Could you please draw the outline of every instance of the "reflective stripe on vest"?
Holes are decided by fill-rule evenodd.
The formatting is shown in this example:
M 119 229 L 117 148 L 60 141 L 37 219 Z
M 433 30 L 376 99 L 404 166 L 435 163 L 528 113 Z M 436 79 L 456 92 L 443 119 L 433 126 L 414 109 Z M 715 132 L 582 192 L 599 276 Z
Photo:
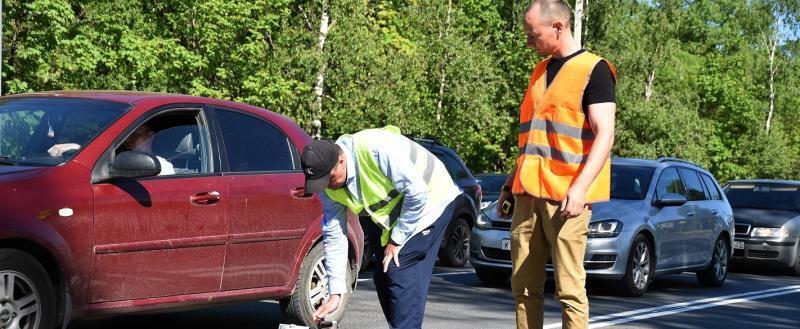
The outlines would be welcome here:
M 594 67 L 603 59 L 586 51 L 565 62 L 548 87 L 546 82 L 548 58 L 537 65 L 531 75 L 528 88 L 520 108 L 520 120 L 518 146 L 520 153 L 517 159 L 517 169 L 511 191 L 516 194 L 529 194 L 537 197 L 555 200 L 562 200 L 571 185 L 583 169 L 594 141 L 595 135 L 582 108 L 583 93 Z M 600 172 L 587 191 L 586 198 L 587 202 L 595 202 L 610 199 L 610 163 L 607 159 Z M 616 77 L 613 66 L 609 63 L 612 73 Z
M 393 126 L 388 126 L 381 129 L 368 129 L 352 135 L 345 135 L 339 138 L 351 138 L 355 157 L 356 175 L 358 188 L 361 195 L 360 201 L 350 195 L 346 187 L 334 190 L 326 188 L 325 193 L 333 200 L 343 204 L 355 214 L 364 215 L 369 215 L 374 222 L 383 229 L 381 243 L 385 246 L 388 242 L 391 230 L 396 222 L 396 218 L 391 218 L 392 210 L 402 201 L 403 195 L 394 189 L 392 181 L 382 173 L 368 145 L 371 134 L 390 132 L 402 136 L 398 128 Z M 454 184 L 442 163 L 429 151 L 411 140 L 404 137 L 409 148 L 409 157 L 423 178 L 429 190 L 427 203 L 440 202 L 444 194 L 436 192 L 447 184 Z

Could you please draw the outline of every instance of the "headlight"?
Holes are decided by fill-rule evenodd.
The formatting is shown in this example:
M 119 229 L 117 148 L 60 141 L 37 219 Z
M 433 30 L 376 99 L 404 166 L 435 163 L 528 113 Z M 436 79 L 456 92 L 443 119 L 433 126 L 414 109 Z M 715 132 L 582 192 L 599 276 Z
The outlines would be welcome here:
M 760 238 L 764 238 L 783 239 L 787 238 L 789 234 L 788 230 L 785 228 L 769 228 L 757 227 L 752 230 L 752 237 Z
M 492 202 L 489 202 L 489 206 L 483 207 L 483 202 L 481 209 L 475 222 L 476 228 L 483 229 L 492 229 L 491 218 L 494 218 L 488 214 L 496 213 L 496 201 Z
M 604 221 L 594 222 L 589 224 L 589 238 L 605 238 L 614 237 L 618 236 L 621 231 L 623 225 L 620 221 L 616 220 L 606 220 Z

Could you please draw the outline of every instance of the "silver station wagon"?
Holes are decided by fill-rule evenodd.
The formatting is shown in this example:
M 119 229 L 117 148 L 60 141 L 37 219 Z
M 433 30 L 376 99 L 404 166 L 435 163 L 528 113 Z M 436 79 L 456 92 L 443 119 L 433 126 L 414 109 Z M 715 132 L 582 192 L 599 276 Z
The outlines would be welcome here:
M 641 296 L 657 275 L 679 273 L 689 271 L 696 272 L 698 280 L 704 286 L 720 286 L 725 282 L 732 249 L 734 226 L 732 210 L 719 185 L 711 174 L 700 166 L 685 160 L 670 158 L 650 160 L 613 158 L 611 169 L 611 201 L 594 204 L 584 264 L 588 276 L 615 281 L 616 288 L 622 295 Z M 511 267 L 509 231 L 511 224 L 510 219 L 497 218 L 494 204 L 483 209 L 472 231 L 471 247 L 471 261 L 480 280 L 489 283 L 502 283 L 509 278 Z

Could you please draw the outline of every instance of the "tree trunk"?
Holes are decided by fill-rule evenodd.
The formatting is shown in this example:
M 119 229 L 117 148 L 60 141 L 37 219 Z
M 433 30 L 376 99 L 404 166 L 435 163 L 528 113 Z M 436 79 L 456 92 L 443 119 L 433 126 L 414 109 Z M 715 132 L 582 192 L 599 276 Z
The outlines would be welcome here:
M 646 80 L 645 89 L 645 101 L 649 102 L 652 96 L 653 90 L 653 86 L 655 78 L 655 68 L 653 67 L 652 66 Z
M 313 108 L 314 110 L 312 125 L 314 129 L 313 137 L 316 139 L 321 139 L 321 129 L 322 107 L 324 92 L 324 80 L 327 67 L 327 63 L 324 54 L 324 45 L 330 28 L 329 21 L 329 9 L 327 1 L 323 1 L 318 41 L 319 49 L 319 66 L 314 89 L 315 100 Z
M 448 37 L 451 24 L 452 8 L 452 0 L 448 0 L 448 6 L 444 34 L 440 37 L 440 41 L 444 49 L 443 60 L 440 71 L 440 81 L 437 108 L 435 116 L 437 129 L 441 133 L 441 118 L 442 114 L 444 93 L 446 84 L 446 70 L 449 60 L 449 48 L 444 44 Z
M 584 0 L 576 0 L 574 12 L 574 21 L 573 36 L 576 43 L 578 47 L 583 47 L 582 41 L 583 27 L 583 18 L 585 9 L 585 5 Z
M 778 42 L 777 38 L 770 41 L 772 42 L 769 52 L 769 107 L 765 127 L 766 133 L 769 134 L 771 129 L 771 122 L 773 117 L 775 96 L 774 79 L 776 72 L 775 58 L 775 54 L 776 48 Z

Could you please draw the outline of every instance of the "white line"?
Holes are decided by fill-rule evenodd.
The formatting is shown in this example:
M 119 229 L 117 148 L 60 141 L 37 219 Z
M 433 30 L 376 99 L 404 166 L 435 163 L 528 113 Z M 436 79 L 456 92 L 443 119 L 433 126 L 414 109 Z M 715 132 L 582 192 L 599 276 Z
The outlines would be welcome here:
M 608 326 L 641 320 L 673 314 L 698 310 L 708 308 L 744 302 L 765 298 L 796 293 L 800 293 L 800 289 L 796 289 L 794 290 L 784 291 L 759 295 L 749 297 L 717 302 L 708 304 L 703 304 L 690 307 L 650 314 L 643 314 L 631 318 L 614 320 L 590 325 L 589 328 L 602 328 Z
M 661 306 L 635 310 L 614 314 L 594 317 L 590 319 L 590 328 L 598 328 L 619 323 L 624 323 L 638 320 L 701 309 L 711 307 L 737 303 L 780 295 L 796 293 L 800 293 L 800 285 L 783 287 L 722 296 L 687 302 L 684 302 Z M 545 325 L 544 329 L 561 328 L 561 322 Z M 597 323 L 597 321 L 619 318 L 626 318 L 604 322 Z
M 453 272 L 435 273 L 431 275 L 433 276 L 447 276 L 454 275 L 471 274 L 475 273 L 474 269 L 473 271 L 463 271 Z M 359 282 L 370 281 L 374 278 L 371 277 L 369 278 L 363 278 L 356 280 Z

